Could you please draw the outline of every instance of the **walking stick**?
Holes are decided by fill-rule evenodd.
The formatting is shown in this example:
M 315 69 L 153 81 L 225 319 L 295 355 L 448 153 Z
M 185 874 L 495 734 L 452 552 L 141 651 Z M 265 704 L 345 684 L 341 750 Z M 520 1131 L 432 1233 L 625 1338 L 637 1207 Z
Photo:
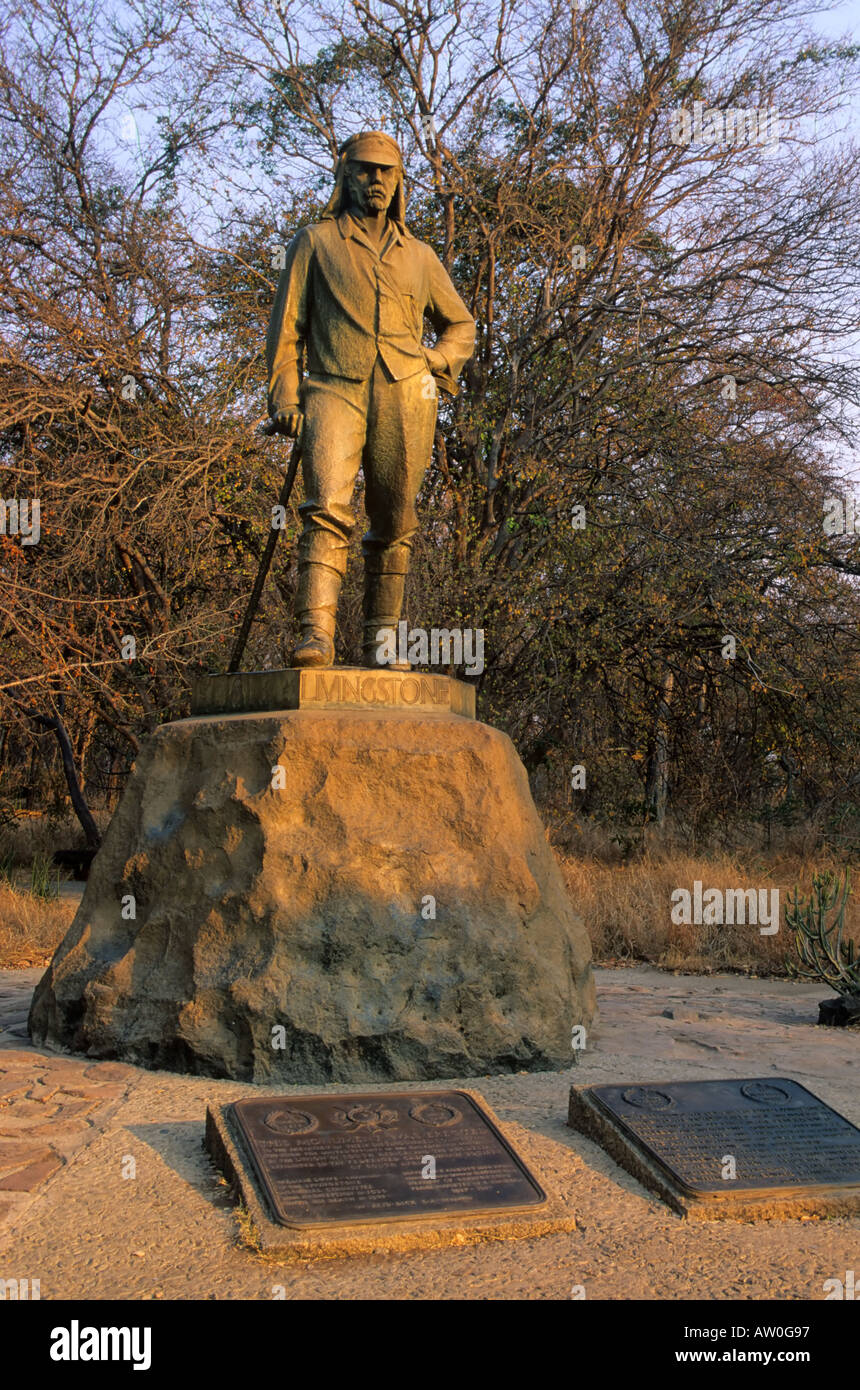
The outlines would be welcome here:
M 277 542 L 279 528 L 272 527 L 266 543 L 250 598 L 232 652 L 227 673 L 235 673 L 239 667 L 253 620 L 269 570 Z M 278 500 L 278 505 L 285 508 L 290 497 L 296 476 L 301 454 L 301 431 L 293 444 L 288 470 Z M 264 426 L 262 431 L 263 435 L 273 435 L 276 431 L 270 426 Z

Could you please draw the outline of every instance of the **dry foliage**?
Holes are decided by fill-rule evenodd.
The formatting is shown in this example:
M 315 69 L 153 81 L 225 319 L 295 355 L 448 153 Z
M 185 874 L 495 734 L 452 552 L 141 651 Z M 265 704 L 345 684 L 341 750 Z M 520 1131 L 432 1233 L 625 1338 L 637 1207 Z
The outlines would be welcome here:
M 77 906 L 77 899 L 61 898 L 41 898 L 5 883 L 0 883 L 0 969 L 21 969 L 46 966 L 70 925 Z
M 362 0 L 128 1 L 120 15 L 96 0 L 12 3 L 0 21 L 0 450 L 4 497 L 41 499 L 41 540 L 32 547 L 0 535 L 0 795 L 44 809 L 60 774 L 49 721 L 62 711 L 86 791 L 114 795 L 141 743 L 161 721 L 183 712 L 194 676 L 223 666 L 266 538 L 287 446 L 254 438 L 265 400 L 263 341 L 277 276 L 277 251 L 325 202 L 337 143 L 354 130 L 384 122 L 406 152 L 410 227 L 438 250 L 478 321 L 477 348 L 457 400 L 443 402 L 408 602 L 408 619 L 424 627 L 479 626 L 488 634 L 481 716 L 509 730 L 527 766 L 566 783 L 573 763 L 589 768 L 575 811 L 625 820 L 682 811 L 697 834 L 716 820 L 818 810 L 839 828 L 856 801 L 859 698 L 857 538 L 823 534 L 822 506 L 854 435 L 860 373 L 844 350 L 860 328 L 860 163 L 850 142 L 823 139 L 857 86 L 857 47 L 816 34 L 805 0 L 682 0 L 665 7 L 638 0 L 453 0 L 371 5 Z M 673 143 L 672 114 L 700 100 L 717 109 L 780 109 L 779 146 Z M 292 512 L 248 648 L 248 666 L 282 665 L 289 645 L 296 512 Z M 339 657 L 356 648 L 358 609 L 354 565 L 340 610 Z
M 793 939 L 784 926 L 783 909 L 789 893 L 798 882 L 807 892 L 813 872 L 840 867 L 836 858 L 820 851 L 812 858 L 796 852 L 751 855 L 735 851 L 689 854 L 675 847 L 654 847 L 635 860 L 621 860 L 611 854 L 580 857 L 561 855 L 562 869 L 572 901 L 586 922 L 597 964 L 645 962 L 668 969 L 692 973 L 738 971 L 756 976 L 786 976 L 785 958 L 795 959 Z M 773 936 L 762 936 L 757 925 L 675 925 L 671 920 L 671 894 L 680 887 L 691 892 L 697 879 L 705 889 L 780 889 L 780 930 Z M 849 900 L 846 916 L 848 935 L 860 943 L 860 899 Z

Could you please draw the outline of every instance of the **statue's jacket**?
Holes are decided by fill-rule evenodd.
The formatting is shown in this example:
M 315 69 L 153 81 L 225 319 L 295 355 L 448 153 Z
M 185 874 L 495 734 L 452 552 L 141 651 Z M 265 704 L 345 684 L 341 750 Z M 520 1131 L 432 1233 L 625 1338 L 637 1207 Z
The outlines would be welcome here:
M 367 236 L 360 217 L 347 211 L 301 229 L 288 247 L 275 298 L 267 340 L 270 414 L 299 408 L 303 349 L 308 372 L 364 381 L 370 376 L 379 353 L 393 380 L 401 380 L 428 368 L 421 340 L 425 313 L 438 335 L 435 347 L 447 362 L 447 371 L 434 371 L 436 382 L 450 394 L 456 394 L 458 373 L 474 351 L 475 323 L 434 251 L 390 219 L 379 254 Z

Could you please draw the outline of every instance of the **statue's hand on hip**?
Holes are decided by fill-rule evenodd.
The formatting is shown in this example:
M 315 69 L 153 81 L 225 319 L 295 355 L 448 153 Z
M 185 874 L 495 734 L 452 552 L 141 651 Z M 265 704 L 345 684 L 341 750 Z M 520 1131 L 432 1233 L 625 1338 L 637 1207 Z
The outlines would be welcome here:
M 426 360 L 431 372 L 447 372 L 447 362 L 444 356 L 434 348 L 430 347 L 424 349 Z

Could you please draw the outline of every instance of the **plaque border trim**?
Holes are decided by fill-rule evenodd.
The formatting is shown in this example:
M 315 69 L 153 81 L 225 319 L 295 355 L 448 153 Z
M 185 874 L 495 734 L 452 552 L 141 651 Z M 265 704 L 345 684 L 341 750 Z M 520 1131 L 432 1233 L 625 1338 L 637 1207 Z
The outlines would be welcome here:
M 246 1097 L 225 1106 L 231 1134 L 250 1164 L 260 1192 L 275 1222 L 288 1230 L 308 1233 L 362 1226 L 390 1226 L 440 1221 L 533 1213 L 538 1214 L 549 1202 L 548 1194 L 486 1111 L 468 1091 L 450 1088 L 445 1090 L 353 1092 L 355 1099 L 369 1097 L 390 1098 L 419 1096 L 423 1098 L 456 1095 L 470 1105 L 506 1152 L 527 1182 L 539 1194 L 536 1202 L 448 1209 L 442 1208 L 427 1212 L 408 1211 L 401 1214 L 383 1215 L 353 1215 L 333 1220 L 299 1221 L 288 1218 L 263 1171 L 263 1165 L 256 1152 L 252 1141 L 243 1129 L 237 1115 L 241 1107 L 262 1102 L 289 1101 L 294 1103 L 338 1100 L 344 1093 L 338 1092 L 282 1096 Z

